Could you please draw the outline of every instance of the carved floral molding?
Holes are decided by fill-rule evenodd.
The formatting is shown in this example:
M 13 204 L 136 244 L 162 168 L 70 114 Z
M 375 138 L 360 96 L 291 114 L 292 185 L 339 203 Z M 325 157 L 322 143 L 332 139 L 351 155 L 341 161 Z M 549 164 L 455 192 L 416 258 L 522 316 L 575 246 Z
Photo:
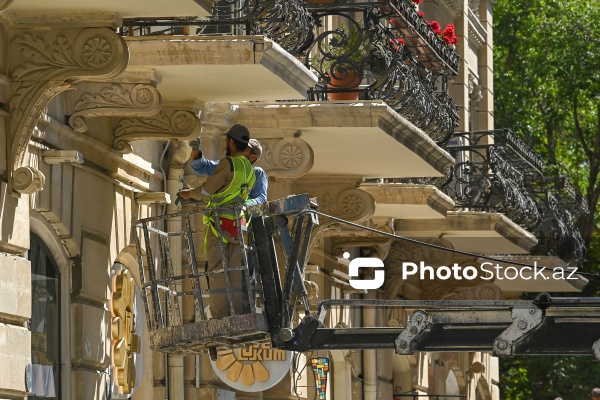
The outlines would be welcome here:
M 12 123 L 11 142 L 11 153 L 15 169 L 22 165 L 26 147 L 38 119 L 52 97 L 66 90 L 71 89 L 77 81 L 88 79 L 111 78 L 124 70 L 128 61 L 128 53 L 125 41 L 110 28 L 57 28 L 40 31 L 19 29 L 12 30 L 8 48 L 9 72 L 12 81 L 9 90 L 9 105 Z
M 160 110 L 162 103 L 161 95 L 153 85 L 145 83 L 119 83 L 103 83 L 83 82 L 78 84 L 72 98 L 72 113 L 68 123 L 75 131 L 84 132 L 88 130 L 86 119 L 95 117 L 108 116 L 151 116 L 157 114 Z
M 200 121 L 197 115 L 189 111 L 175 110 L 163 110 L 154 116 L 139 118 L 123 118 L 118 120 L 117 125 L 115 129 L 113 142 L 114 148 L 125 153 L 130 153 L 132 150 L 130 142 L 138 140 L 168 140 L 172 139 L 185 140 L 195 139 L 200 133 Z

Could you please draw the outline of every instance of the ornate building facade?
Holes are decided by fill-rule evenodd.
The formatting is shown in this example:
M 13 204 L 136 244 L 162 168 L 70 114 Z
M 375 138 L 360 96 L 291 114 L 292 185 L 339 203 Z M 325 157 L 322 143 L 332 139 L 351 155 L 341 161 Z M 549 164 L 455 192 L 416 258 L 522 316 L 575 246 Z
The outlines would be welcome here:
M 203 154 L 216 160 L 225 155 L 221 136 L 234 124 L 244 124 L 263 145 L 263 155 L 258 164 L 269 174 L 269 201 L 304 192 L 318 199 L 320 211 L 350 222 L 436 245 L 436 249 L 393 239 L 323 218 L 313 234 L 305 279 L 319 289 L 310 306 L 324 299 L 449 299 L 488 300 L 517 298 L 524 291 L 579 291 L 585 281 L 545 283 L 408 279 L 400 275 L 402 261 L 426 261 L 430 266 L 482 264 L 476 256 L 456 255 L 439 247 L 507 260 L 538 261 L 553 266 L 576 265 L 583 252 L 573 224 L 580 200 L 568 182 L 544 177 L 542 160 L 507 130 L 493 130 L 493 0 L 355 1 L 235 1 L 229 0 L 117 1 L 9 0 L 0 2 L 2 61 L 0 72 L 0 282 L 0 362 L 0 397 L 8 399 L 39 398 L 76 399 L 311 399 L 318 395 L 313 372 L 329 369 L 321 399 L 401 399 L 419 396 L 463 396 L 467 399 L 498 399 L 498 360 L 489 354 L 474 352 L 395 354 L 393 350 L 333 350 L 294 355 L 280 383 L 264 391 L 248 392 L 225 385 L 206 355 L 186 356 L 151 351 L 140 298 L 140 270 L 133 221 L 180 210 L 173 200 L 181 186 L 202 183 L 188 165 L 189 140 L 201 137 Z M 341 307 L 329 313 L 330 327 L 404 326 L 409 310 L 360 310 Z M 349 286 L 348 258 L 372 256 L 385 261 L 386 281 L 383 289 L 363 293 Z M 180 312 L 184 321 L 195 318 L 184 303 Z M 439 20 L 446 29 L 437 33 L 428 20 Z M 273 349 L 264 361 L 282 361 Z M 175 255 L 183 266 L 189 263 L 184 253 Z M 335 77 L 350 78 L 344 83 L 333 82 Z M 310 358 L 321 359 L 313 368 Z

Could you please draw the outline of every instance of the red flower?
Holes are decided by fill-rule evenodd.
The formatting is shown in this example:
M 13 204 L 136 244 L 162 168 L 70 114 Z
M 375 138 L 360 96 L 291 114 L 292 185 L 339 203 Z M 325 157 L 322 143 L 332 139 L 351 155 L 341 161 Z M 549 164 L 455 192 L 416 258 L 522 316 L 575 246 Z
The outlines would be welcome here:
M 398 38 L 396 39 L 390 39 L 389 42 L 392 46 L 394 50 L 394 51 L 398 52 L 400 49 L 399 44 L 404 45 L 405 45 L 405 42 L 403 38 Z
M 418 11 L 418 15 L 424 18 L 425 14 L 423 11 Z
M 447 24 L 447 25 L 443 32 L 444 35 L 450 35 L 450 36 L 454 34 L 455 30 L 455 28 L 453 24 Z
M 453 24 L 448 24 L 442 33 L 443 37 L 447 44 L 457 44 L 458 42 L 458 38 L 455 34 L 455 28 Z
M 434 21 L 430 21 L 429 23 L 433 31 L 439 35 L 442 35 L 441 27 L 439 23 L 440 22 Z
M 421 4 L 422 0 L 412 0 L 413 2 L 414 3 L 418 5 L 419 4 Z

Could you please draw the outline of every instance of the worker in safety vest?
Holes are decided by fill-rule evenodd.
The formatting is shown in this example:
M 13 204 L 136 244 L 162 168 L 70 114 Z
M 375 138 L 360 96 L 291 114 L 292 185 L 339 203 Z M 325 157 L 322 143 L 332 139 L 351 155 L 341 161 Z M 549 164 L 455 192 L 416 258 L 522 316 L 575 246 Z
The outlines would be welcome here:
M 207 200 L 207 208 L 235 204 L 244 204 L 256 181 L 256 177 L 253 166 L 244 154 L 250 139 L 249 129 L 241 125 L 234 125 L 226 134 L 227 149 L 225 158 L 220 161 L 214 172 L 200 188 L 182 190 L 178 194 L 185 199 L 202 199 Z M 206 231 L 204 243 L 209 272 L 224 268 L 217 230 L 215 224 L 220 223 L 229 268 L 241 267 L 241 247 L 239 242 L 235 216 L 232 210 L 222 210 L 217 221 L 211 213 L 204 216 Z M 221 318 L 229 315 L 229 305 L 226 293 L 226 281 L 223 273 L 208 275 L 210 288 L 218 293 L 212 293 L 210 297 L 210 310 L 213 318 Z M 229 275 L 235 314 L 243 314 L 242 271 L 231 271 Z

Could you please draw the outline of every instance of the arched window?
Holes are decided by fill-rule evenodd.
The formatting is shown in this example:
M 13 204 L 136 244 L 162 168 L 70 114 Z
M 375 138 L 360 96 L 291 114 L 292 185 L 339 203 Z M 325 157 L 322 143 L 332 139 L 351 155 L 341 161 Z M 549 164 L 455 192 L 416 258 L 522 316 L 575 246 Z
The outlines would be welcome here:
M 60 272 L 57 264 L 47 247 L 38 236 L 32 234 L 28 258 L 31 263 L 32 295 L 31 340 L 31 350 L 33 370 L 32 394 L 27 399 L 36 399 L 61 398 L 60 387 L 60 368 L 61 364 L 60 355 Z

